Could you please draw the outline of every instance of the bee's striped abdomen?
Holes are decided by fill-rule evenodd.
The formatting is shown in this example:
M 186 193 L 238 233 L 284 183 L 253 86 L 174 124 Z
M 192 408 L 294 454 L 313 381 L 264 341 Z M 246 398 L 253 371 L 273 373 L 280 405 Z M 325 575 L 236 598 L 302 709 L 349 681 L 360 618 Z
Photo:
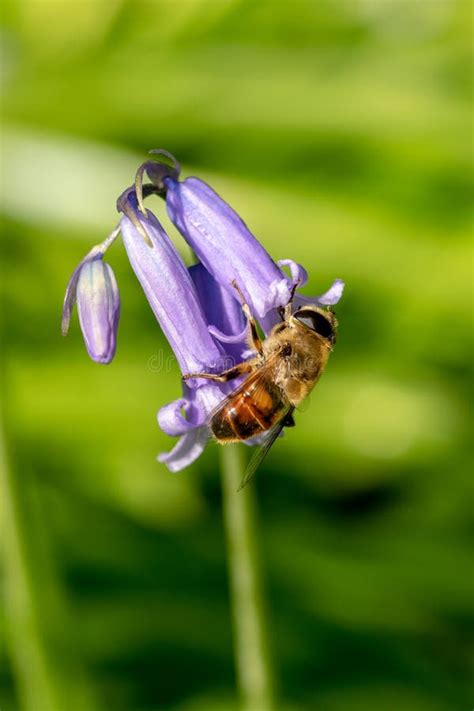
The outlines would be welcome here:
M 219 411 L 215 413 L 211 420 L 210 425 L 213 434 L 218 441 L 234 441 L 243 440 L 261 434 L 271 428 L 279 418 L 282 412 L 286 407 L 282 399 L 280 389 L 266 381 L 263 388 L 261 382 L 257 388 L 252 384 L 248 388 L 239 390 L 236 394 L 228 399 Z

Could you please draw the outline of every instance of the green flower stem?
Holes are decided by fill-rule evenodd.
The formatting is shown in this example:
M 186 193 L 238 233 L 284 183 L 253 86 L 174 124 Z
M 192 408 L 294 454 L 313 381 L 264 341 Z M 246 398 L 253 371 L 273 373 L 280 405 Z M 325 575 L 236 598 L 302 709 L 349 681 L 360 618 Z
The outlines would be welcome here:
M 246 460 L 243 445 L 229 445 L 221 448 L 220 457 L 224 515 L 228 550 L 228 559 L 232 601 L 237 674 L 245 711 L 270 711 L 274 710 L 273 688 L 265 626 L 261 570 L 257 547 L 258 537 L 256 519 L 255 492 L 252 484 L 237 492 L 238 487 L 244 475 Z

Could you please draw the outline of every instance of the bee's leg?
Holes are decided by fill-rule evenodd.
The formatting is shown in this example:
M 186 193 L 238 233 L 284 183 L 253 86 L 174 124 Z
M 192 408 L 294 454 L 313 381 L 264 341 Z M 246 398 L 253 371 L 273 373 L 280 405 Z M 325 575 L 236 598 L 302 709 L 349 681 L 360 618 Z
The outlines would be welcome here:
M 293 284 L 289 299 L 285 307 L 280 307 L 279 312 L 282 317 L 282 321 L 287 321 L 291 315 L 292 309 L 292 304 L 296 290 L 301 282 L 298 280 Z
M 295 421 L 292 414 L 290 413 L 284 418 L 283 422 L 283 426 L 286 427 L 294 427 L 295 425 Z
M 210 373 L 187 373 L 182 376 L 183 381 L 196 378 L 201 378 L 221 382 L 227 382 L 251 371 L 254 366 L 248 361 L 238 364 L 218 374 Z
M 242 309 L 250 328 L 250 344 L 261 356 L 263 352 L 262 342 L 258 333 L 257 324 L 250 311 L 250 309 L 240 288 L 235 279 L 231 283 L 237 292 L 242 304 Z

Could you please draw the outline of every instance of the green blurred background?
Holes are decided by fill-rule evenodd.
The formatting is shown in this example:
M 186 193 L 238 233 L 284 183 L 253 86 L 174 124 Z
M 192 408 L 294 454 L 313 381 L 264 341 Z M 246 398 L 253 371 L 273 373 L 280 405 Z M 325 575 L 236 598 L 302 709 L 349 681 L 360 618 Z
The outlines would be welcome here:
M 178 370 L 157 373 L 151 365 L 165 343 L 119 245 L 110 254 L 123 300 L 117 357 L 108 368 L 88 361 L 75 320 L 68 340 L 60 338 L 60 312 L 65 285 L 75 265 L 116 223 L 115 201 L 150 148 L 166 147 L 182 161 L 185 173 L 205 178 L 238 210 L 275 259 L 292 257 L 310 270 L 307 294 L 322 292 L 336 276 L 346 279 L 347 290 L 339 306 L 340 338 L 327 372 L 293 429 L 270 454 L 254 483 L 258 493 L 274 660 L 282 709 L 334 711 L 452 711 L 470 708 L 472 568 L 468 539 L 469 509 L 468 392 L 471 348 L 470 198 L 472 141 L 469 122 L 472 3 L 453 0 L 220 0 L 65 2 L 49 0 L 20 0 L 3 6 L 3 46 L 2 371 L 3 469 L 1 500 L 0 708 L 4 711 L 212 711 L 237 708 L 224 537 L 215 445 L 191 468 L 173 476 L 154 457 L 173 443 L 156 426 L 155 411 L 180 393 Z M 164 218 L 163 205 L 155 198 L 156 213 Z

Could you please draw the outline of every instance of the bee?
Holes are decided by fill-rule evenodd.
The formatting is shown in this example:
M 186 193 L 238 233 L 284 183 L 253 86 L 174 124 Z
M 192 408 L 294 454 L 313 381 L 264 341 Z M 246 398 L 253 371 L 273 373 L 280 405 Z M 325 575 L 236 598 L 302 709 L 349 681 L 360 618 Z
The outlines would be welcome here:
M 288 305 L 279 309 L 281 321 L 275 325 L 266 339 L 261 341 L 255 321 L 240 289 L 234 280 L 233 285 L 239 295 L 249 328 L 249 345 L 257 353 L 254 357 L 218 374 L 212 373 L 185 374 L 182 379 L 203 378 L 225 383 L 246 374 L 243 383 L 222 401 L 209 418 L 209 429 L 214 440 L 221 444 L 240 442 L 263 435 L 263 440 L 260 447 L 251 459 L 239 490 L 250 480 L 284 427 L 294 427 L 293 412 L 314 387 L 324 371 L 336 339 L 337 320 L 333 312 L 314 305 L 305 305 L 293 310 L 294 286 Z

